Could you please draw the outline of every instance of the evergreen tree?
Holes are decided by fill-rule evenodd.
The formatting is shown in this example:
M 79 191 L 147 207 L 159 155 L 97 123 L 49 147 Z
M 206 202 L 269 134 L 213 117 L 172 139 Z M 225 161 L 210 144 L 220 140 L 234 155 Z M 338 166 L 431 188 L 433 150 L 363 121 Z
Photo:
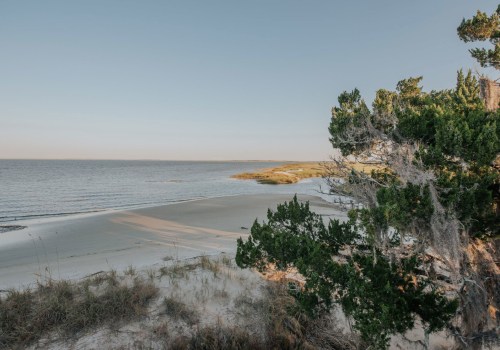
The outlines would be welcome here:
M 461 24 L 457 29 L 459 37 L 465 42 L 478 41 L 490 41 L 490 43 L 494 45 L 493 49 L 475 48 L 470 50 L 471 55 L 480 63 L 482 67 L 486 67 L 490 66 L 500 70 L 500 4 L 496 11 L 490 16 L 483 12 L 477 10 L 477 14 L 470 19 L 463 19 Z
M 454 333 L 465 347 L 473 347 L 491 335 L 487 330 L 488 307 L 500 308 L 500 276 L 488 251 L 474 248 L 478 245 L 487 246 L 489 239 L 500 235 L 500 222 L 494 211 L 494 192 L 500 181 L 500 174 L 492 164 L 500 149 L 500 110 L 487 111 L 479 95 L 479 85 L 473 74 L 459 71 L 455 89 L 425 92 L 421 86 L 422 76 L 399 81 L 394 91 L 379 89 L 370 110 L 357 89 L 340 95 L 334 108 L 329 128 L 331 144 L 345 156 L 378 159 L 383 166 L 369 174 L 353 170 L 343 157 L 337 160 L 330 177 L 326 179 L 332 193 L 350 197 L 361 206 L 350 211 L 347 223 L 333 220 L 326 226 L 320 216 L 310 211 L 308 204 L 299 203 L 296 198 L 268 213 L 267 222 L 253 224 L 248 240 L 238 239 L 236 262 L 241 267 L 255 267 L 263 271 L 272 265 L 279 269 L 295 268 L 305 278 L 305 285 L 291 290 L 301 307 L 313 316 L 329 310 L 335 302 L 354 320 L 354 327 L 371 347 L 382 349 L 387 346 L 391 335 L 412 329 L 417 318 L 421 321 L 427 335 L 448 325 L 459 305 L 460 318 L 455 319 Z M 470 50 L 483 66 L 498 67 L 500 5 L 498 12 L 489 17 L 480 12 L 470 20 L 464 20 L 458 30 L 462 40 L 490 40 L 495 46 L 495 50 Z M 439 277 L 457 288 L 456 299 L 444 295 L 433 262 L 436 258 L 446 266 L 450 274 Z
M 371 233 L 360 234 L 359 223 L 368 218 L 368 211 L 352 212 L 350 222 L 343 223 L 332 219 L 326 227 L 321 216 L 310 211 L 308 203 L 299 203 L 296 195 L 291 202 L 278 205 L 276 212 L 269 210 L 267 215 L 268 221 L 261 224 L 256 221 L 251 229 L 251 234 L 247 241 L 238 240 L 236 260 L 239 267 L 255 267 L 262 271 L 272 264 L 282 270 L 295 267 L 304 277 L 306 282 L 302 288 L 292 288 L 292 292 L 303 309 L 313 316 L 329 310 L 333 302 L 340 303 L 346 315 L 355 319 L 354 329 L 358 329 L 364 340 L 374 348 L 381 349 L 386 348 L 391 334 L 402 333 L 414 327 L 416 315 L 421 319 L 429 333 L 442 328 L 454 313 L 456 308 L 456 301 L 450 301 L 425 277 L 419 271 L 422 261 L 418 255 L 406 255 L 396 260 L 382 252 L 374 243 Z M 390 242 L 393 247 L 398 246 L 399 236 L 395 232 Z M 341 254 L 347 250 L 350 254 Z

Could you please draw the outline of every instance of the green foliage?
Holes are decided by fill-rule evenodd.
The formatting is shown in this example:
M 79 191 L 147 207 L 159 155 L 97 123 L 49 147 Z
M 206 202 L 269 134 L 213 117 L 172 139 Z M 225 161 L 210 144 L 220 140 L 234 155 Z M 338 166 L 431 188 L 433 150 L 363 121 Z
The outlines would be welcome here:
M 397 97 L 397 93 L 383 89 L 381 89 L 376 92 L 376 96 L 372 106 L 373 106 L 373 113 L 371 121 L 375 128 L 382 130 L 385 132 L 390 133 L 394 131 L 395 125 L 395 120 L 393 116 L 396 107 L 395 105 Z
M 328 310 L 334 302 L 340 304 L 345 314 L 355 320 L 354 326 L 368 344 L 379 349 L 385 348 L 392 334 L 405 332 L 413 327 L 416 317 L 420 319 L 428 333 L 443 329 L 455 313 L 459 303 L 446 297 L 431 278 L 426 276 L 425 244 L 446 234 L 443 223 L 449 220 L 463 225 L 450 225 L 452 233 L 473 237 L 497 236 L 500 231 L 500 226 L 493 210 L 493 191 L 500 181 L 500 173 L 492 167 L 492 162 L 500 151 L 500 110 L 487 111 L 479 95 L 479 84 L 471 72 L 458 71 L 455 89 L 424 92 L 421 86 L 422 77 L 413 77 L 400 81 L 394 91 L 378 89 L 370 111 L 357 89 L 342 93 L 338 99 L 339 105 L 333 108 L 329 130 L 331 144 L 345 156 L 371 152 L 374 145 L 389 145 L 386 150 L 411 156 L 386 155 L 386 169 L 361 176 L 353 170 L 344 183 L 332 189 L 351 194 L 357 188 L 359 197 L 369 197 L 364 208 L 349 211 L 349 222 L 330 221 L 327 227 L 320 216 L 310 211 L 308 204 L 299 203 L 296 197 L 291 202 L 280 205 L 275 212 L 268 211 L 267 222 L 255 222 L 248 240 L 238 239 L 236 261 L 239 267 L 255 267 L 263 271 L 271 265 L 278 269 L 294 268 L 305 278 L 305 285 L 291 291 L 301 307 L 313 315 Z M 470 20 L 464 20 L 458 29 L 459 37 L 465 41 L 490 40 L 495 49 L 472 49 L 471 54 L 484 66 L 500 67 L 500 7 L 489 17 L 480 11 Z M 402 238 L 411 238 L 415 244 L 403 244 Z
M 327 227 L 319 215 L 311 212 L 308 203 L 300 203 L 295 195 L 292 201 L 279 205 L 276 211 L 268 210 L 267 221 L 260 224 L 255 221 L 247 241 L 239 239 L 237 245 L 236 263 L 241 267 L 255 267 L 264 271 L 271 263 L 279 269 L 295 268 L 305 277 L 305 285 L 301 288 L 293 290 L 293 294 L 301 307 L 312 315 L 317 315 L 331 308 L 333 302 L 339 303 L 346 314 L 355 320 L 355 327 L 360 333 L 363 339 L 377 348 L 384 349 L 387 345 L 391 334 L 404 332 L 414 327 L 414 319 L 418 315 L 430 331 L 441 329 L 454 313 L 456 306 L 455 301 L 449 301 L 429 284 L 429 282 L 418 272 L 422 262 L 417 256 L 409 256 L 397 261 L 390 258 L 377 249 L 369 234 L 360 234 L 362 228 L 367 226 L 361 217 L 366 211 L 352 211 L 350 221 L 342 223 L 337 220 L 330 220 Z M 423 210 L 419 215 L 424 216 L 429 214 Z M 386 198 L 397 194 L 385 193 Z M 350 250 L 350 255 L 341 253 Z M 419 196 L 423 198 L 428 194 L 424 193 Z
M 478 82 L 471 74 L 459 71 L 455 89 L 451 90 L 424 92 L 420 85 L 422 77 L 410 78 L 398 83 L 395 91 L 379 90 L 373 103 L 373 112 L 366 106 L 358 90 L 341 94 L 338 107 L 333 107 L 330 127 L 331 143 L 345 154 L 357 154 L 370 149 L 374 140 L 390 140 L 395 145 L 419 145 L 413 161 L 404 160 L 408 166 L 416 166 L 425 176 L 413 182 L 390 169 L 372 172 L 368 178 L 378 184 L 374 194 L 375 205 L 350 211 L 348 222 L 330 221 L 327 227 L 320 216 L 310 211 L 308 203 L 299 203 L 296 197 L 290 202 L 279 205 L 275 212 L 269 210 L 266 223 L 255 222 L 246 241 L 239 239 L 236 260 L 239 267 L 254 267 L 264 271 L 271 265 L 278 269 L 295 268 L 305 279 L 305 285 L 292 291 L 299 305 L 314 316 L 331 308 L 333 303 L 339 303 L 346 314 L 354 319 L 356 328 L 366 342 L 377 348 L 385 348 L 392 334 L 404 332 L 412 328 L 417 317 L 422 321 L 428 332 L 442 329 L 454 314 L 458 303 L 447 298 L 439 291 L 433 281 L 422 274 L 425 263 L 422 251 L 410 253 L 400 249 L 402 236 L 426 239 L 432 230 L 432 219 L 436 211 L 435 203 L 438 199 L 445 215 L 451 215 L 457 218 L 470 236 L 481 237 L 498 234 L 499 225 L 492 209 L 492 185 L 500 180 L 499 173 L 490 165 L 500 149 L 500 112 L 487 112 L 480 98 Z M 361 186 L 367 181 L 353 172 L 346 183 L 350 186 Z
M 391 115 L 394 111 L 394 104 L 397 97 L 397 93 L 385 89 L 381 89 L 376 92 L 376 96 L 373 105 L 374 110 L 377 115 Z
M 330 140 L 335 147 L 339 148 L 344 155 L 363 149 L 368 141 L 369 137 L 366 127 L 367 120 L 370 116 L 369 110 L 365 103 L 361 98 L 360 91 L 356 89 L 351 92 L 344 92 L 338 97 L 339 107 L 332 108 L 332 119 L 335 119 L 336 123 L 331 123 L 329 131 L 331 136 Z
M 479 84 L 470 71 L 466 74 L 459 70 L 457 77 L 457 84 L 454 90 L 423 92 L 420 86 L 421 77 L 405 79 L 398 83 L 395 91 L 379 90 L 373 104 L 373 112 L 364 110 L 357 118 L 374 121 L 368 125 L 373 129 L 366 129 L 362 144 L 358 139 L 342 138 L 345 142 L 341 144 L 333 134 L 331 140 L 333 147 L 340 147 L 344 155 L 369 150 L 374 139 L 391 139 L 399 144 L 412 143 L 420 145 L 420 149 L 416 156 L 427 170 L 434 173 L 437 179 L 437 194 L 448 211 L 456 211 L 459 219 L 473 236 L 497 235 L 499 230 L 492 215 L 492 184 L 500 180 L 499 173 L 490 166 L 500 150 L 500 111 L 488 112 L 479 96 Z M 378 195 L 379 205 L 384 215 L 395 219 L 390 224 L 399 227 L 411 217 L 416 220 L 414 212 L 396 198 L 404 198 L 410 204 L 422 199 L 415 195 L 411 200 L 402 193 L 417 193 L 412 190 L 413 183 L 401 184 L 393 183 L 389 189 L 381 189 Z M 347 135 L 352 128 L 356 134 L 358 129 L 348 124 L 339 125 L 339 116 L 344 114 L 337 113 L 332 116 L 330 127 L 330 133 L 341 131 Z M 388 191 L 395 191 L 400 188 L 391 201 L 380 202 Z M 424 191 L 425 183 L 418 185 L 420 192 Z M 379 121 L 391 121 L 391 127 Z M 357 93 L 356 100 L 361 101 L 361 96 Z M 421 223 L 429 219 L 422 217 Z
M 428 281 L 417 275 L 419 266 L 422 262 L 414 255 L 397 261 L 392 261 L 376 249 L 375 254 L 363 254 L 355 253 L 346 268 L 346 278 L 348 282 L 342 291 L 340 302 L 346 314 L 352 316 L 356 323 L 354 327 L 360 331 L 363 339 L 376 348 L 385 348 L 389 340 L 389 334 L 402 333 L 414 327 L 415 315 L 419 316 L 428 332 L 432 332 L 442 329 L 451 318 L 457 307 L 457 302 L 448 300 L 443 294 L 430 287 Z
M 422 80 L 424 78 L 422 76 L 414 78 L 410 78 L 399 81 L 396 88 L 399 97 L 402 102 L 406 102 L 406 105 L 415 105 L 422 93 L 422 87 L 418 85 Z
M 456 100 L 456 105 L 458 108 L 463 107 L 464 111 L 478 109 L 482 106 L 482 102 L 479 96 L 480 91 L 479 86 L 477 79 L 473 76 L 471 71 L 469 70 L 466 76 L 464 76 L 463 71 L 459 70 L 457 78 L 457 83 L 455 92 L 454 97 Z
M 405 187 L 401 187 L 394 184 L 389 187 L 380 189 L 377 193 L 377 199 L 379 206 L 377 210 L 382 211 L 387 224 L 399 230 L 403 230 L 413 222 L 417 225 L 424 226 L 428 226 L 432 214 L 434 209 L 431 202 L 429 186 L 418 186 L 410 183 Z
M 472 56 L 480 63 L 482 67 L 493 67 L 500 70 L 500 4 L 495 12 L 490 16 L 483 12 L 479 11 L 470 19 L 463 19 L 457 30 L 459 36 L 464 42 L 481 41 L 489 41 L 494 45 L 494 49 L 476 48 L 469 50 Z

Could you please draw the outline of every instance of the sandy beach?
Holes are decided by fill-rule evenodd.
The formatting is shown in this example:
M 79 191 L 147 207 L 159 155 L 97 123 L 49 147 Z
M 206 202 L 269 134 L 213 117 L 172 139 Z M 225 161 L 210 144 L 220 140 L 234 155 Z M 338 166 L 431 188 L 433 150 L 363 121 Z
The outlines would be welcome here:
M 25 223 L 28 227 L 22 230 L 0 233 L 0 289 L 31 286 L 38 280 L 49 278 L 59 279 L 64 278 L 77 279 L 97 272 L 113 269 L 120 271 L 130 266 L 140 269 L 152 266 L 159 266 L 171 259 L 185 259 L 203 255 L 214 255 L 223 252 L 234 254 L 238 237 L 247 235 L 255 218 L 264 219 L 268 208 L 275 208 L 277 204 L 291 199 L 293 195 L 245 195 L 207 199 L 147 208 L 36 220 Z M 312 196 L 299 196 L 300 200 L 310 200 L 312 209 L 321 214 L 333 217 L 345 217 L 345 214 L 320 198 Z
M 265 311 L 246 310 L 228 305 L 240 305 L 242 297 L 259 306 L 266 294 L 266 280 L 250 270 L 241 270 L 231 263 L 227 266 L 220 261 L 231 261 L 236 251 L 236 238 L 247 236 L 255 219 L 264 220 L 268 209 L 291 199 L 292 195 L 261 194 L 213 198 L 139 209 L 88 214 L 20 222 L 28 228 L 0 233 L 0 292 L 15 288 L 36 287 L 37 281 L 46 284 L 50 280 L 70 279 L 79 283 L 109 276 L 110 271 L 117 271 L 121 283 L 130 283 L 135 278 L 151 275 L 160 292 L 148 309 L 148 318 L 119 323 L 119 332 L 103 327 L 94 328 L 71 340 L 49 334 L 30 347 L 31 349 L 102 348 L 133 348 L 138 344 L 148 343 L 151 348 L 162 348 L 166 340 L 154 334 L 159 326 L 165 327 L 174 335 L 188 334 L 198 327 L 212 327 L 215 323 L 226 326 L 230 325 L 259 334 L 268 316 Z M 164 313 L 162 303 L 167 297 L 205 316 L 193 325 L 187 325 Z M 310 202 L 311 209 L 327 218 L 346 219 L 346 213 L 319 197 L 302 195 L 298 199 Z M 345 339 L 338 327 L 347 330 L 343 314 L 336 310 L 328 330 L 340 339 Z M 410 349 L 410 343 L 400 337 L 394 337 L 389 349 L 397 349 L 400 343 Z M 407 339 L 415 338 L 414 343 L 423 337 L 421 326 L 406 334 Z M 431 344 L 447 344 L 443 332 L 431 335 Z M 212 262 L 204 262 L 207 256 Z

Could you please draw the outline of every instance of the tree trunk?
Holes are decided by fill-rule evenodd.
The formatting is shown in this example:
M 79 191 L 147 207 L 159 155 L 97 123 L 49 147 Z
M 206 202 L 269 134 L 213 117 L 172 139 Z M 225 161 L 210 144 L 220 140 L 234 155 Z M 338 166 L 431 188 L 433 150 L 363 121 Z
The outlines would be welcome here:
M 484 100 L 487 111 L 494 111 L 500 107 L 500 84 L 494 81 L 484 78 L 480 78 L 480 86 L 481 96 Z

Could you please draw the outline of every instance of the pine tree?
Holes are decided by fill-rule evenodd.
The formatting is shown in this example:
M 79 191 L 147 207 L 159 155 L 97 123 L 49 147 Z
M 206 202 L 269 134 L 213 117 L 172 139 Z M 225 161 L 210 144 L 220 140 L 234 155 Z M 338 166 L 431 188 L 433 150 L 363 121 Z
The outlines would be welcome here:
M 457 30 L 459 36 L 464 42 L 481 41 L 489 41 L 494 46 L 493 49 L 477 48 L 469 50 L 472 56 L 479 62 L 482 67 L 493 67 L 500 70 L 500 4 L 496 11 L 490 16 L 483 12 L 479 11 L 470 19 L 463 19 Z

